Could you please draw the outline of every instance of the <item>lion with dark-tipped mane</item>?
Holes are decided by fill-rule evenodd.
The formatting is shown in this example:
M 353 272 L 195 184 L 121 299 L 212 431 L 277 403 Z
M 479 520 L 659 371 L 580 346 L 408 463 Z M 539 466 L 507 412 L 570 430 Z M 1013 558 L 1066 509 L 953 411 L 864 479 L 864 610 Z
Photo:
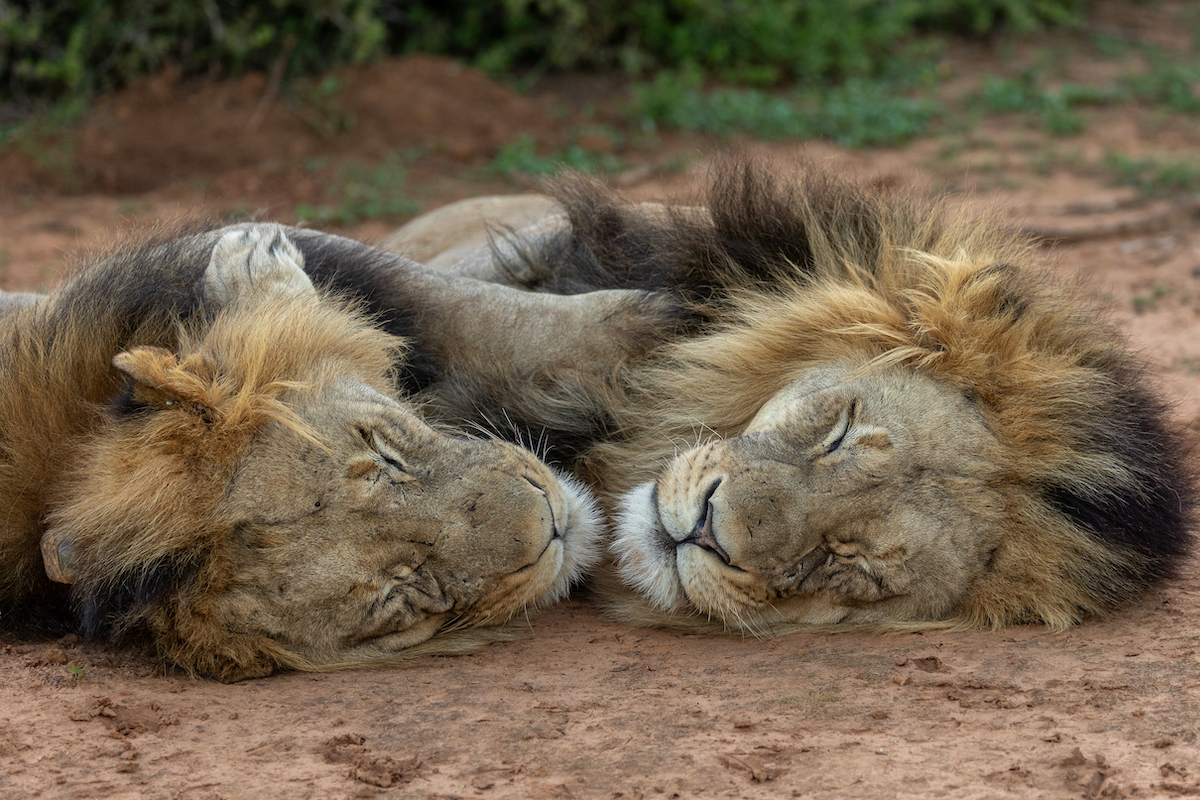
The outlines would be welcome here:
M 608 376 L 577 362 L 581 352 L 637 352 L 658 306 L 623 291 L 561 299 L 438 274 L 399 257 L 336 236 L 266 224 L 194 229 L 121 246 L 91 263 L 49 296 L 0 295 L 0 497 L 5 523 L 0 536 L 0 621 L 7 626 L 61 619 L 93 636 L 147 632 L 162 656 L 189 670 L 228 681 L 264 675 L 280 668 L 320 670 L 388 663 L 421 652 L 455 652 L 493 635 L 472 634 L 560 596 L 594 562 L 601 519 L 588 491 L 523 448 L 449 428 L 424 414 L 434 396 L 445 406 L 487 404 L 540 414 L 560 395 L 579 399 L 606 393 Z
M 793 169 L 734 157 L 718 165 L 706 201 L 695 205 L 631 204 L 593 180 L 568 176 L 550 187 L 555 199 L 541 219 L 522 231 L 507 230 L 502 204 L 489 204 L 494 241 L 446 269 L 534 291 L 569 295 L 601 289 L 637 289 L 680 302 L 687 312 L 658 328 L 657 349 L 616 366 L 608 433 L 573 461 L 577 472 L 595 486 L 616 522 L 608 560 L 594 576 L 598 597 L 616 618 L 636 624 L 771 635 L 798 629 L 909 629 L 932 625 L 994 626 L 1035 621 L 1059 629 L 1123 604 L 1175 569 L 1191 545 L 1195 490 L 1184 439 L 1124 337 L 1077 287 L 1050 275 L 1037 248 L 994 215 L 980 217 L 907 193 L 866 187 L 809 164 Z M 454 228 L 479 233 L 448 210 L 441 241 L 436 216 L 423 220 L 427 241 L 450 242 Z M 403 228 L 386 246 L 411 251 Z

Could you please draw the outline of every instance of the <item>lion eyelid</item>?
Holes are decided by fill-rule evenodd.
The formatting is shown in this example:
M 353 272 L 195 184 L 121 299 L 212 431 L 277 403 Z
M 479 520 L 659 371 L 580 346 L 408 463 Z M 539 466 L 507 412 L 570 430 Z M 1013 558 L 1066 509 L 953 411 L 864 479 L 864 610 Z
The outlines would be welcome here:
M 409 470 L 401 455 L 384 436 L 377 431 L 371 431 L 370 445 L 388 466 L 400 472 L 408 474 Z
M 832 441 L 827 437 L 823 445 L 823 455 L 829 455 L 840 448 L 849 434 L 857 417 L 860 402 L 855 398 L 839 419 L 833 430 L 838 431 L 835 437 L 831 431 Z

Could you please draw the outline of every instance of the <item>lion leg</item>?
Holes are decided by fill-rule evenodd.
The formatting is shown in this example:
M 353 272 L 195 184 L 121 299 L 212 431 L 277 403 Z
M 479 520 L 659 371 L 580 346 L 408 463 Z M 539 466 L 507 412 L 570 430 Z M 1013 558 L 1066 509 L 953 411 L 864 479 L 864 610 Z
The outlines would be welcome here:
M 283 227 L 277 224 L 255 224 L 228 230 L 218 240 L 213 249 L 209 263 L 204 275 L 205 299 L 220 304 L 226 304 L 241 296 L 260 293 L 277 294 L 304 294 L 315 293 L 315 289 L 304 269 L 304 256 L 287 235 Z

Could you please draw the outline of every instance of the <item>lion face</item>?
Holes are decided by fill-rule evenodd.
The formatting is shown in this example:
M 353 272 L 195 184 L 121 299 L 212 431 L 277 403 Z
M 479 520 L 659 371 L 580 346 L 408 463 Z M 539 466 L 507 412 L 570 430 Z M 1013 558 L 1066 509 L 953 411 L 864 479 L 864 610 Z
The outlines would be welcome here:
M 654 478 L 624 496 L 614 548 L 621 578 L 663 611 L 704 614 L 753 633 L 779 623 L 822 624 L 933 619 L 946 615 L 985 568 L 998 543 L 996 518 L 1004 509 L 995 487 L 997 444 L 974 401 L 952 388 L 904 367 L 862 369 L 860 364 L 844 361 L 810 368 L 769 399 L 739 434 L 703 444 L 678 455 Z
M 468 625 L 502 622 L 516 613 L 564 595 L 570 583 L 593 559 L 599 519 L 589 498 L 575 482 L 557 476 L 531 454 L 507 443 L 466 439 L 436 432 L 402 405 L 361 384 L 340 380 L 317 396 L 290 399 L 289 405 L 308 428 L 321 432 L 316 444 L 280 422 L 264 426 L 216 513 L 232 531 L 233 571 L 220 605 L 232 628 L 260 633 L 319 663 L 366 658 L 403 649 L 424 641 L 451 621 Z

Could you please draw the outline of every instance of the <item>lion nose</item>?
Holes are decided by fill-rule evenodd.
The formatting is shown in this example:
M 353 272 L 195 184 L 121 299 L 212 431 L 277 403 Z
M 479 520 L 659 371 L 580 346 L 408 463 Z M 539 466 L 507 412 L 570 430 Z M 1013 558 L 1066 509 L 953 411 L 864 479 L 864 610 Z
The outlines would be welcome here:
M 704 506 L 701 516 L 693 527 L 688 536 L 679 543 L 680 545 L 691 544 L 698 546 L 715 554 L 727 565 L 731 564 L 731 558 L 720 544 L 713 529 L 713 516 L 714 512 L 712 500 L 713 495 L 722 481 L 718 480 L 708 490 L 703 500 Z

